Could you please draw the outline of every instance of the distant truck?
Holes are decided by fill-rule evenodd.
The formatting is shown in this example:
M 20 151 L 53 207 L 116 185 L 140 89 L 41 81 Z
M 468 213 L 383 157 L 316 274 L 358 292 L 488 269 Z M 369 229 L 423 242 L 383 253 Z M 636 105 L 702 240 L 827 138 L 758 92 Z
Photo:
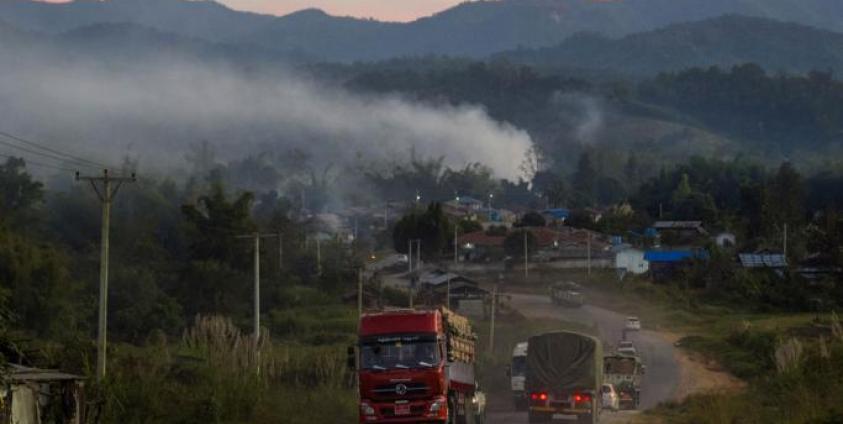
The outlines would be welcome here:
M 598 422 L 602 404 L 601 388 L 603 384 L 603 355 L 601 342 L 597 339 L 587 335 L 571 332 L 553 332 L 532 337 L 528 340 L 527 365 L 525 388 L 529 395 L 529 405 L 528 414 L 530 423 L 543 423 L 558 419 L 574 420 L 581 424 L 593 424 Z
M 359 423 L 415 423 L 422 422 L 464 424 L 473 422 L 476 414 L 474 410 L 479 399 L 474 399 L 477 386 L 475 376 L 476 338 L 468 319 L 445 308 L 433 309 L 403 309 L 364 314 L 360 320 L 358 346 L 350 349 L 349 365 L 357 368 L 359 393 Z
M 641 379 L 645 372 L 646 368 L 642 363 L 639 357 L 621 354 L 616 355 L 609 355 L 604 358 L 604 379 L 605 383 L 614 385 L 619 397 L 619 403 L 620 409 L 630 410 L 638 408 L 640 404 L 641 384 Z
M 550 297 L 554 304 L 566 307 L 580 307 L 584 305 L 585 301 L 581 286 L 573 282 L 555 283 L 550 290 Z
M 509 369 L 509 375 L 514 406 L 516 410 L 521 411 L 526 410 L 528 406 L 527 397 L 525 392 L 526 367 L 528 344 L 527 342 L 516 343 L 516 345 L 513 350 L 511 362 Z

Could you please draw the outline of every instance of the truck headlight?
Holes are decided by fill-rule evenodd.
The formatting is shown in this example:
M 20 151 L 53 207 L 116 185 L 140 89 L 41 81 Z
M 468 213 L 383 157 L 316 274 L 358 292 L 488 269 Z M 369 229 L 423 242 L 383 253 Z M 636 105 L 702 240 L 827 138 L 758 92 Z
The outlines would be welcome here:
M 360 407 L 361 411 L 362 414 L 366 416 L 371 416 L 375 415 L 375 410 L 373 407 L 366 403 L 361 403 Z
M 446 400 L 441 398 L 436 400 L 431 404 L 429 412 L 432 414 L 437 414 L 446 404 Z

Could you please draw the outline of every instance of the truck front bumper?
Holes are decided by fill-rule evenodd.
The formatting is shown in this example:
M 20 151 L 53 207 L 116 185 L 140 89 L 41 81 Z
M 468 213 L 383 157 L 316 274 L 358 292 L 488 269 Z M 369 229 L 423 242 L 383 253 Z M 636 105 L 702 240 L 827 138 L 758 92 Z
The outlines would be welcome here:
M 361 402 L 359 418 L 359 423 L 439 423 L 447 421 L 448 413 L 448 403 L 445 397 L 432 399 L 408 401 L 404 403 L 388 402 L 373 402 L 365 401 Z M 436 402 L 439 407 L 434 407 Z

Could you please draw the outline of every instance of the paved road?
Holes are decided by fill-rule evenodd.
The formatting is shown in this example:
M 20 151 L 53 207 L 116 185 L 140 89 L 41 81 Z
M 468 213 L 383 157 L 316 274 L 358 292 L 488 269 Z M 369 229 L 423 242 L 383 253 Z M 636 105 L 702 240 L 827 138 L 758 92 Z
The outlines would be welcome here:
M 675 356 L 675 347 L 656 333 L 645 330 L 628 334 L 627 339 L 633 341 L 647 369 L 647 373 L 643 376 L 642 382 L 641 409 L 649 409 L 661 402 L 672 398 L 678 385 L 680 372 Z M 539 295 L 511 294 L 511 306 L 529 318 L 550 318 L 582 323 L 596 327 L 608 353 L 621 338 L 626 316 L 606 309 L 588 305 L 575 309 L 568 309 L 552 304 L 547 296 Z M 490 412 L 486 421 L 490 424 L 519 424 L 527 422 L 526 413 L 509 412 Z M 606 413 L 600 422 L 625 422 L 624 418 L 629 416 L 626 411 L 618 414 Z

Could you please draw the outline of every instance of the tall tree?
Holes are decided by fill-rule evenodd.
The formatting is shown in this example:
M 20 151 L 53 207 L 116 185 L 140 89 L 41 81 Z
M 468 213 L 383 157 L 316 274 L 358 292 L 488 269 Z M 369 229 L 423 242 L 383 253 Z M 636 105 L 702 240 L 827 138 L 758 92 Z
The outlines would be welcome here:
M 792 230 L 803 226 L 806 218 L 804 189 L 801 175 L 796 170 L 790 162 L 783 162 L 777 172 L 770 182 L 769 187 L 769 193 L 775 196 L 775 202 L 771 202 L 769 214 L 773 221 L 774 226 L 781 227 L 786 223 Z
M 26 165 L 24 159 L 20 158 L 11 157 L 6 160 L 5 164 L 0 165 L 0 222 L 6 217 L 18 215 L 24 213 L 43 200 L 44 191 L 41 183 L 33 180 L 31 176 L 25 170 Z
M 573 176 L 573 191 L 575 195 L 577 206 L 584 207 L 591 207 L 595 205 L 596 201 L 596 195 L 598 178 L 598 174 L 595 168 L 590 152 L 586 151 L 581 154 L 578 162 L 577 169 Z
M 210 193 L 199 198 L 198 204 L 182 205 L 182 211 L 187 224 L 187 229 L 190 241 L 191 255 L 192 260 L 213 260 L 220 261 L 239 269 L 248 269 L 251 259 L 246 257 L 243 252 L 242 243 L 237 240 L 236 236 L 256 231 L 256 227 L 250 216 L 253 197 L 252 193 L 242 193 L 233 200 L 229 200 L 221 183 L 216 183 L 212 185 Z

